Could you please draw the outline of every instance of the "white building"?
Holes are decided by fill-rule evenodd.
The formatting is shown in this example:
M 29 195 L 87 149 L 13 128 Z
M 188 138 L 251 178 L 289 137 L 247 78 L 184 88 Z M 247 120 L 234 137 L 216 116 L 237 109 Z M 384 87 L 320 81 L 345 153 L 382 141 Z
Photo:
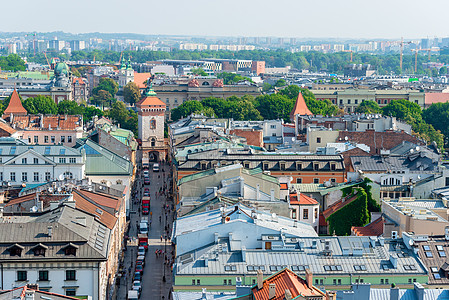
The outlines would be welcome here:
M 28 145 L 18 140 L 11 138 L 0 138 L 0 181 L 4 183 L 8 183 L 13 186 L 29 183 L 38 184 L 56 180 L 71 179 L 80 180 L 84 178 L 85 158 L 81 151 L 61 145 Z
M 316 200 L 301 193 L 290 193 L 290 198 L 289 202 L 291 209 L 291 219 L 295 220 L 310 224 L 314 228 L 317 233 L 319 229 L 319 202 Z
M 71 296 L 90 296 L 92 300 L 106 299 L 108 274 L 107 273 L 108 256 L 111 240 L 111 230 L 100 223 L 95 216 L 68 206 L 63 206 L 42 215 L 28 216 L 0 216 L 0 258 L 2 262 L 2 271 L 0 275 L 1 290 L 12 289 L 29 284 L 39 284 L 39 290 Z

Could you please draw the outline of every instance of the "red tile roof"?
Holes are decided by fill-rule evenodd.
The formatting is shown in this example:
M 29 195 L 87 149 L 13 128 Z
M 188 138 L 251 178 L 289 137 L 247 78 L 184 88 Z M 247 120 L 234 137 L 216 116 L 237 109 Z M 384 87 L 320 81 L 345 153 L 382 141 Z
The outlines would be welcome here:
M 356 199 L 357 199 L 357 195 L 358 194 L 354 195 L 351 194 L 340 200 L 330 206 L 324 211 L 323 210 L 323 214 L 326 220 L 328 219 L 328 217 L 348 204 L 352 202 Z
M 134 82 L 139 88 L 140 89 L 145 89 L 146 87 L 145 82 L 153 75 L 150 73 L 142 73 L 134 72 Z
M 86 84 L 83 80 L 82 78 L 74 77 L 72 80 L 72 84 L 74 84 L 78 83 L 80 85 L 84 85 Z
M 5 122 L 6 121 L 0 120 L 0 121 L 0 137 L 10 136 L 16 132 L 17 131 Z
M 379 218 L 375 220 L 363 227 L 353 226 L 351 229 L 352 233 L 357 236 L 379 236 L 383 234 L 385 221 L 382 217 L 379 217 Z
M 138 107 L 145 106 L 160 106 L 164 108 L 165 110 L 166 106 L 165 103 L 155 96 L 147 96 L 136 104 Z
M 231 136 L 232 135 L 236 135 L 237 136 L 246 138 L 246 141 L 247 145 L 250 145 L 259 147 L 263 147 L 263 134 L 262 130 L 250 130 L 234 129 L 230 131 Z
M 293 299 L 301 295 L 304 296 L 310 296 L 323 297 L 326 295 L 322 291 L 315 287 L 309 288 L 305 280 L 290 270 L 289 269 L 285 269 L 271 276 L 264 280 L 262 289 L 258 289 L 257 285 L 252 288 L 253 299 L 258 300 L 265 300 L 269 299 L 269 288 L 270 284 L 275 284 L 275 296 L 272 300 L 285 300 L 285 291 L 288 290 L 290 291 Z
M 82 126 L 82 119 L 80 116 L 72 115 L 27 115 L 25 116 L 15 116 L 11 123 L 18 128 L 23 129 L 30 129 L 57 130 L 74 130 L 77 128 Z
M 3 116 L 7 116 L 11 114 L 18 115 L 26 115 L 27 113 L 26 109 L 23 107 L 18 93 L 15 88 L 12 94 L 8 107 L 5 110 Z
M 296 193 L 291 193 L 290 196 L 290 204 L 295 205 L 315 205 L 319 204 L 316 200 L 310 197 L 305 195 L 306 194 L 300 193 L 299 201 L 298 198 L 298 194 Z
M 404 141 L 412 142 L 418 145 L 423 145 L 423 143 L 414 136 L 411 135 L 404 132 L 390 131 L 380 132 L 376 132 L 373 130 L 367 130 L 363 132 L 357 132 L 339 131 L 339 136 L 337 142 L 346 140 L 350 142 L 356 142 L 354 143 L 364 144 L 370 147 L 370 154 L 380 154 L 380 150 L 384 149 L 389 150 L 400 144 Z
M 117 221 L 117 217 L 104 210 L 99 206 L 87 200 L 79 194 L 73 191 L 73 198 L 76 204 L 76 208 L 91 214 L 95 216 L 98 221 L 110 229 L 113 229 Z
M 310 110 L 309 110 L 303 97 L 301 92 L 300 92 L 297 99 L 294 107 L 291 113 L 290 114 L 290 118 L 293 122 L 294 120 L 294 116 L 297 115 L 313 115 Z
M 76 190 L 75 192 L 80 194 L 81 195 L 90 199 L 96 203 L 102 206 L 113 208 L 114 210 L 119 211 L 121 200 L 115 197 L 99 193 L 86 191 L 87 190 Z

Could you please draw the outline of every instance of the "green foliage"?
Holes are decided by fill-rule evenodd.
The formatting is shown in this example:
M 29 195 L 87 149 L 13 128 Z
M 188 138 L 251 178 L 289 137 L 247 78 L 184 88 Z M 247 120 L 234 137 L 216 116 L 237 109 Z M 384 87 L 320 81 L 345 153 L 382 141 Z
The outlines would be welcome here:
M 35 97 L 28 98 L 22 101 L 22 104 L 29 114 L 56 114 L 58 113 L 58 109 L 54 101 L 48 96 L 39 95 Z
M 250 78 L 233 73 L 222 72 L 222 73 L 217 74 L 217 77 L 223 79 L 223 83 L 226 85 L 230 85 L 238 83 L 240 81 L 247 81 L 252 82 L 252 80 Z
M 267 120 L 282 119 L 286 122 L 290 122 L 290 114 L 294 106 L 295 100 L 289 98 L 283 95 L 279 94 L 271 94 L 269 95 L 264 95 L 256 97 L 255 102 L 255 108 L 259 111 L 262 118 Z
M 105 107 L 109 107 L 113 101 L 114 99 L 110 93 L 108 91 L 104 90 L 99 90 L 93 95 L 92 102 L 98 106 Z
M 89 121 L 95 116 L 102 117 L 104 114 L 105 113 L 101 110 L 93 106 L 88 106 L 84 108 L 83 117 L 83 118 L 85 122 Z
M 118 91 L 118 85 L 113 79 L 109 78 L 101 78 L 99 82 L 99 85 L 92 90 L 92 92 L 94 96 L 98 94 L 101 90 L 107 91 L 111 96 L 111 98 L 115 96 Z
M 280 91 L 279 94 L 283 95 L 291 99 L 295 99 L 296 100 L 300 91 L 300 89 L 298 85 L 290 85 Z
M 382 108 L 383 114 L 395 117 L 404 121 L 411 125 L 413 130 L 418 136 L 424 140 L 429 143 L 435 141 L 441 150 L 444 146 L 444 136 L 432 126 L 432 123 L 428 124 L 423 120 L 423 113 L 421 109 L 418 104 L 409 101 L 404 99 L 400 99 L 398 100 L 393 100 L 386 106 Z M 427 115 L 427 120 L 431 121 L 432 114 L 429 112 Z M 442 127 L 439 122 L 432 121 L 437 124 Z M 432 108 L 432 112 L 436 111 Z
M 72 73 L 75 77 L 82 77 L 81 73 L 80 73 L 76 67 L 71 67 L 70 69 Z
M 427 123 L 432 125 L 435 129 L 442 132 L 446 138 L 446 142 L 445 143 L 447 147 L 448 143 L 447 139 L 449 136 L 449 102 L 444 103 L 433 103 L 430 107 L 423 111 L 423 118 Z
M 195 100 L 191 100 L 185 102 L 176 108 L 174 108 L 171 112 L 171 119 L 174 121 L 178 120 L 184 117 L 186 117 L 193 113 L 199 113 L 204 110 L 204 108 L 201 102 Z
M 278 80 L 275 84 L 276 87 L 282 87 L 287 85 L 287 82 L 283 79 L 282 78 Z
M 376 101 L 370 100 L 365 100 L 356 107 L 355 112 L 358 113 L 371 114 L 380 113 L 381 110 L 379 106 Z
M 351 235 L 351 226 L 364 226 L 369 223 L 370 219 L 368 208 L 368 198 L 367 194 L 363 188 L 359 187 L 354 189 L 352 195 L 356 195 L 357 198 L 327 218 L 327 222 L 329 223 L 329 232 L 333 234 L 334 233 L 339 236 Z
M 133 82 L 128 82 L 123 89 L 124 101 L 131 104 L 134 104 L 140 100 L 141 96 L 140 90 L 137 85 Z
M 108 112 L 108 116 L 122 127 L 122 128 L 130 130 L 137 136 L 138 132 L 138 117 L 136 113 L 127 109 L 125 104 L 120 101 L 116 101 Z
M 85 108 L 82 106 L 78 105 L 75 101 L 65 100 L 60 102 L 59 102 L 57 106 L 58 114 L 78 115 L 83 115 Z
M 192 70 L 191 68 L 191 72 L 193 75 L 202 76 L 207 76 L 208 74 L 201 68 L 193 68 Z
M 262 91 L 264 92 L 268 92 L 269 90 L 273 89 L 273 86 L 270 84 L 266 82 L 264 82 L 262 87 Z
M 25 71 L 26 69 L 25 62 L 21 59 L 19 55 L 15 54 L 11 54 L 5 57 L 0 57 L 0 66 L 1 70 L 14 71 L 14 72 L 19 71 Z

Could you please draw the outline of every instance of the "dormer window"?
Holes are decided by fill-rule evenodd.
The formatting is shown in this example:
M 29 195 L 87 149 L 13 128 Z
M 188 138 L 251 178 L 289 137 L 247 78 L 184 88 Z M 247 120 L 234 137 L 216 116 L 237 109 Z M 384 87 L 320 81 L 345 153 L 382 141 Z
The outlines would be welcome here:
M 76 256 L 76 254 L 78 247 L 77 245 L 70 243 L 68 244 L 63 248 L 65 255 L 71 255 Z
M 48 247 L 40 243 L 31 249 L 33 250 L 35 256 L 45 256 L 45 253 L 48 248 Z
M 284 162 L 280 162 L 279 164 L 280 166 L 280 170 L 285 170 L 286 168 L 286 163 Z
M 15 244 L 13 245 L 9 248 L 8 249 L 11 257 L 12 256 L 17 256 L 21 257 L 21 254 L 24 248 L 24 247 L 18 244 Z

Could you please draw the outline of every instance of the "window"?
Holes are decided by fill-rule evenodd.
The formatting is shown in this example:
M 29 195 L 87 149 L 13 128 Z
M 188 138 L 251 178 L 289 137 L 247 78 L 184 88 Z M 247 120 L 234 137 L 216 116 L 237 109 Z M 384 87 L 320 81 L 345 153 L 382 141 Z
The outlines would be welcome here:
M 38 182 L 39 180 L 39 172 L 34 172 L 33 175 L 33 180 L 34 182 Z
M 256 284 L 256 280 L 254 279 L 252 279 L 252 284 L 255 285 Z
M 45 181 L 47 181 L 47 182 L 51 180 L 51 177 L 50 172 L 45 172 Z
M 331 165 L 331 169 L 332 171 L 336 170 L 336 164 L 335 163 L 331 163 L 330 167 Z
M 67 136 L 67 142 L 70 143 L 72 142 L 72 136 Z
M 192 285 L 195 285 L 195 279 L 192 279 Z
M 156 140 L 154 139 L 156 138 L 152 138 L 151 141 L 151 147 L 155 147 Z
M 38 144 L 38 136 L 34 136 L 34 143 L 37 144 Z
M 28 180 L 27 172 L 22 172 L 22 182 L 27 182 Z
M 285 170 L 285 162 L 281 162 L 280 165 L 280 170 Z
M 76 296 L 76 290 L 74 289 L 66 289 L 66 296 Z
M 51 143 L 55 143 L 55 136 L 51 136 Z
M 339 100 L 341 106 L 343 104 L 343 100 Z
M 17 271 L 17 281 L 27 281 L 27 271 Z
M 320 279 L 320 285 L 324 285 L 324 279 Z
M 20 257 L 22 252 L 22 248 L 15 246 L 9 249 L 10 256 L 18 256 Z
M 297 214 L 296 209 L 293 209 L 292 212 L 292 219 L 296 219 L 297 218 Z
M 301 184 L 302 182 L 302 178 L 297 178 L 296 181 L 297 184 Z
M 44 136 L 44 143 L 48 143 L 49 139 L 49 137 L 48 136 Z
M 271 130 L 272 129 L 276 129 L 276 125 L 270 125 Z
M 59 158 L 59 163 L 65 164 L 66 162 L 66 158 Z
M 309 215 L 309 213 L 308 209 L 304 209 L 303 212 L 303 219 L 308 219 Z
M 33 251 L 34 251 L 34 255 L 37 256 L 45 256 L 45 251 L 46 249 L 40 246 L 36 246 L 38 247 L 35 247 Z
M 64 179 L 73 179 L 73 174 L 72 173 L 67 171 L 67 172 L 64 173 Z
M 174 100 L 174 103 L 178 103 L 178 101 L 176 97 Z
M 316 141 L 317 143 L 321 143 L 321 137 L 317 137 Z
M 76 163 L 76 158 L 69 158 L 69 163 L 73 164 Z
M 3 172 L 0 172 L 0 181 L 3 181 Z
M 358 99 L 355 99 L 354 103 L 357 104 L 358 104 Z
M 319 164 L 318 163 L 314 163 L 313 165 L 313 169 L 316 171 L 317 170 L 319 170 Z
M 336 285 L 337 283 L 336 279 L 333 279 L 333 285 Z
M 22 164 L 27 164 L 27 158 L 22 158 Z
M 61 136 L 61 143 L 65 143 L 65 136 Z
M 339 286 L 340 284 L 341 286 L 341 279 L 339 279 L 337 281 Z
M 200 285 L 200 279 L 197 279 L 197 285 Z
M 412 279 L 410 277 L 408 280 L 408 283 L 412 283 Z
M 315 208 L 314 211 L 314 218 L 317 219 L 318 217 L 318 208 Z
M 154 119 L 150 120 L 150 129 L 156 129 L 156 121 L 157 120 Z
M 224 279 L 223 281 L 223 285 L 227 285 L 227 279 Z
M 15 172 L 11 172 L 10 175 L 10 181 L 15 182 L 16 180 Z
M 380 284 L 384 284 L 384 279 L 382 279 L 384 278 L 380 279 Z M 409 284 L 411 282 L 409 278 Z
M 425 254 L 426 257 L 429 258 L 433 258 L 433 256 L 432 252 L 428 251 L 426 251 Z
M 49 272 L 46 270 L 42 271 L 39 271 L 39 277 L 38 277 L 39 279 L 37 280 L 42 281 L 48 281 L 49 279 L 48 280 L 49 276 Z
M 76 270 L 66 270 L 66 279 L 64 280 L 76 280 Z
M 269 168 L 269 167 L 268 163 L 264 163 L 263 165 L 263 169 L 266 170 L 270 169 Z
M 335 178 L 331 178 L 330 181 L 332 183 L 336 183 L 336 179 Z
M 76 256 L 76 248 L 71 246 L 69 246 L 65 248 L 64 251 L 65 251 L 65 255 L 71 255 Z
M 314 178 L 313 181 L 314 184 L 319 184 L 319 179 L 318 178 Z
M 33 161 L 34 164 L 39 164 L 39 159 L 38 158 L 34 158 Z

